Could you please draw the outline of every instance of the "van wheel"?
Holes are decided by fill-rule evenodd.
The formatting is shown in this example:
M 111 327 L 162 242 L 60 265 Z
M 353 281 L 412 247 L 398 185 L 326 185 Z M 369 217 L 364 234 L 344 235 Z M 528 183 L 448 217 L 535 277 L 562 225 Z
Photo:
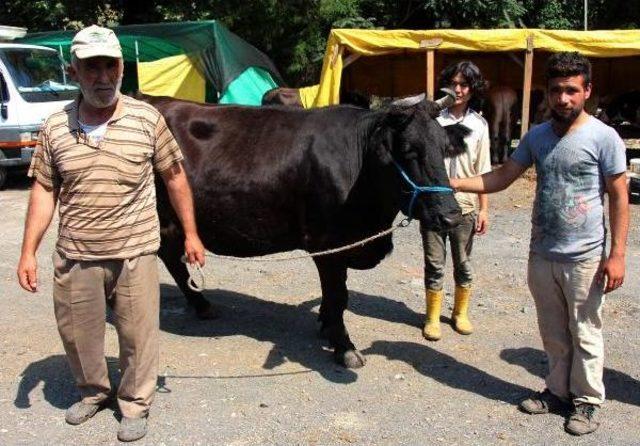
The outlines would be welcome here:
M 0 167 L 0 190 L 4 189 L 7 177 L 7 169 L 3 167 Z

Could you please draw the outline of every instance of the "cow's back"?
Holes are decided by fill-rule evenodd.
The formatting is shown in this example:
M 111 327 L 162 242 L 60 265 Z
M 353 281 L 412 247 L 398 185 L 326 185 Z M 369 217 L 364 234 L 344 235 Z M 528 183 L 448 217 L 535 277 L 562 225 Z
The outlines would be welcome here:
M 254 255 L 300 248 L 306 249 L 322 243 L 322 232 L 333 226 L 332 221 L 338 214 L 359 174 L 360 148 L 354 141 L 354 126 L 364 111 L 349 107 L 305 111 L 280 107 L 261 107 L 213 106 L 173 100 L 156 100 L 151 102 L 162 113 L 185 155 L 185 167 L 193 190 L 199 229 L 209 249 L 225 254 Z

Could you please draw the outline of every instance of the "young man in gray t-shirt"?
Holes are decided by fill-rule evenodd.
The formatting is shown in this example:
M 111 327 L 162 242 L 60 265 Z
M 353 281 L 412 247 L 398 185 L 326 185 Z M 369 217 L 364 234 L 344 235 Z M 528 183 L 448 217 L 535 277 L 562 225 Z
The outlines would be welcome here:
M 536 305 L 540 332 L 549 363 L 545 390 L 535 394 L 520 403 L 520 410 L 532 414 L 544 413 L 574 405 L 565 427 L 570 434 L 581 435 L 595 431 L 599 425 L 594 415 L 597 408 L 604 402 L 602 314 L 604 294 L 621 286 L 624 280 L 626 240 L 628 229 L 628 198 L 626 182 L 626 162 L 624 145 L 616 132 L 585 112 L 584 105 L 591 93 L 591 66 L 588 60 L 577 53 L 558 53 L 549 58 L 546 71 L 548 104 L 553 118 L 526 134 L 511 158 L 502 168 L 481 176 L 465 179 L 451 179 L 454 190 L 491 193 L 505 189 L 530 166 L 535 164 L 537 175 L 536 194 L 532 216 L 532 229 L 528 273 L 528 284 Z M 604 193 L 609 193 L 611 244 L 608 256 L 605 249 Z

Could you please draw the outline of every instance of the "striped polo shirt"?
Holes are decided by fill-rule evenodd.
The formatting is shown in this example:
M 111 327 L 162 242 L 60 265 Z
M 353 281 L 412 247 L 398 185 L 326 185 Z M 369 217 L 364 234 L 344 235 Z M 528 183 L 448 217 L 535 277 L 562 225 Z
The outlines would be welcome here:
M 48 118 L 43 125 L 28 174 L 46 187 L 59 190 L 59 233 L 56 249 L 67 258 L 81 260 L 124 259 L 157 252 L 160 240 L 153 171 L 162 172 L 183 159 L 178 145 L 160 113 L 149 104 L 121 95 L 103 137 L 97 140 L 84 133 L 78 122 L 78 111 L 80 98 Z

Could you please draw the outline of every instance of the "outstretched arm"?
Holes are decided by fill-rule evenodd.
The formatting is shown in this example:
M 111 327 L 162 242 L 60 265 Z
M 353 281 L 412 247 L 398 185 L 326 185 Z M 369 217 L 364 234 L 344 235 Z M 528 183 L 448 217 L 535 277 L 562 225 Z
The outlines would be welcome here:
M 460 179 L 450 179 L 451 187 L 456 191 L 482 193 L 491 193 L 500 191 L 506 188 L 527 169 L 511 159 L 510 159 L 501 167 L 491 172 L 478 176 Z

